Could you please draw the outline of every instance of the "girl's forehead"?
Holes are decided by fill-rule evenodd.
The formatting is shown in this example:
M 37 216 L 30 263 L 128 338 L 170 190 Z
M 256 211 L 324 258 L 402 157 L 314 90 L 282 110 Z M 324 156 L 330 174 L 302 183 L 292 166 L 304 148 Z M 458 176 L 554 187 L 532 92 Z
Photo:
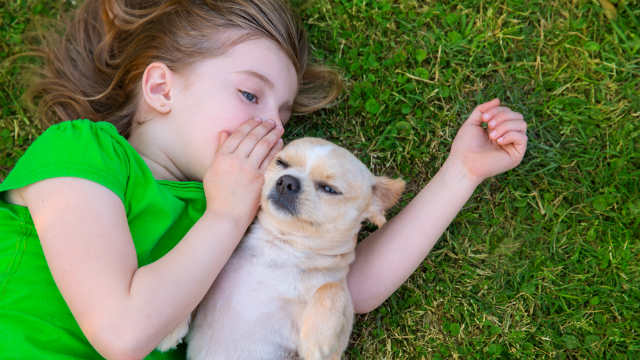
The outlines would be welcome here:
M 234 62 L 247 64 L 277 62 L 282 64 L 279 65 L 291 67 L 295 73 L 295 68 L 290 59 L 279 45 L 275 42 L 271 40 L 263 38 L 253 38 L 242 41 L 230 47 L 222 56 L 233 58 Z
M 230 74 L 243 74 L 252 75 L 258 78 L 262 78 L 276 87 L 281 86 L 292 87 L 297 89 L 298 79 L 298 75 L 292 62 L 286 54 L 277 43 L 271 40 L 263 38 L 251 38 L 244 41 L 241 41 L 231 46 L 223 53 L 219 55 L 204 59 L 193 64 L 192 70 L 197 77 L 203 73 L 217 73 L 222 72 Z

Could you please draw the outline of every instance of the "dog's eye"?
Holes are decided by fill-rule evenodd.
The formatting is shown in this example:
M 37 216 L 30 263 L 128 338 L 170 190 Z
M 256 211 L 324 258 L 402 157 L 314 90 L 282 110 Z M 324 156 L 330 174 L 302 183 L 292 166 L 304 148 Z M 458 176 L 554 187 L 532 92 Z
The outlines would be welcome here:
M 319 190 L 324 192 L 328 194 L 335 195 L 341 195 L 342 193 L 338 191 L 329 185 L 324 183 L 318 183 L 317 186 Z
M 289 167 L 290 165 L 286 162 L 281 159 L 277 159 L 276 161 L 277 165 L 285 169 Z

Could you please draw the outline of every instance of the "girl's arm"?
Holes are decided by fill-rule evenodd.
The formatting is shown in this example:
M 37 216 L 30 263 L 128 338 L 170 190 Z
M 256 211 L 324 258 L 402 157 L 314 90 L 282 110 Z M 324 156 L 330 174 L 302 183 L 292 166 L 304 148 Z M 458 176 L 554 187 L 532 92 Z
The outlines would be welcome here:
M 123 204 L 115 194 L 98 184 L 80 178 L 55 178 L 44 180 L 18 190 L 17 194 L 29 209 L 41 242 L 44 253 L 55 282 L 87 339 L 105 358 L 142 358 L 156 347 L 164 337 L 186 318 L 204 296 L 243 235 L 255 214 L 263 178 L 264 164 L 271 160 L 281 148 L 280 136 L 283 130 L 252 122 L 221 141 L 214 161 L 205 177 L 205 190 L 207 198 L 207 210 L 178 244 L 164 256 L 153 263 L 139 268 Z M 238 154 L 239 149 L 250 150 L 250 154 Z
M 119 198 L 108 189 L 84 179 L 72 178 L 54 178 L 35 183 L 22 192 L 35 224 L 49 268 L 60 291 L 85 335 L 97 351 L 107 359 L 141 358 L 154 349 L 161 339 L 186 318 L 206 292 L 242 235 L 244 229 L 231 218 L 206 214 L 198 221 L 174 249 L 152 264 L 139 268 L 123 205 Z
M 463 170 L 453 162 L 446 162 L 428 184 L 405 208 L 382 227 L 360 243 L 357 248 L 356 259 L 351 268 L 348 278 L 349 286 L 356 313 L 366 313 L 376 308 L 390 296 L 414 271 L 422 262 L 447 227 L 474 191 L 477 183 L 466 176 Z
M 469 198 L 475 189 L 485 178 L 498 174 L 514 167 L 520 163 L 526 149 L 526 124 L 521 115 L 499 105 L 499 100 L 495 99 L 477 107 L 460 129 L 454 140 L 450 155 L 436 175 L 420 193 L 397 215 L 386 224 L 361 242 L 356 249 L 356 260 L 352 265 L 347 278 L 356 313 L 364 313 L 373 310 L 383 302 L 413 273 L 430 251 L 446 228 Z M 482 128 L 482 122 L 488 122 L 488 131 Z

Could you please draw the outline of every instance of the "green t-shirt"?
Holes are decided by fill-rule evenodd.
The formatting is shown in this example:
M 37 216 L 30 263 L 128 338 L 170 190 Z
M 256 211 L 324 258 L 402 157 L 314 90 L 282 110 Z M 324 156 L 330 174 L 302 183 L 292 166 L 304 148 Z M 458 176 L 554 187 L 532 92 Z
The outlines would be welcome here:
M 156 260 L 172 249 L 202 215 L 206 205 L 202 184 L 198 182 L 182 182 L 155 180 L 144 161 L 111 123 L 75 120 L 53 125 L 33 142 L 0 186 L 0 359 L 88 359 L 101 358 L 86 339 L 56 286 L 46 262 L 37 234 L 27 208 L 7 203 L 5 199 L 7 190 L 19 188 L 45 179 L 57 177 L 74 177 L 87 179 L 107 187 L 122 200 L 135 247 L 139 266 L 143 266 Z M 169 359 L 184 358 L 184 349 L 179 347 L 177 351 L 162 353 L 154 351 L 147 359 Z

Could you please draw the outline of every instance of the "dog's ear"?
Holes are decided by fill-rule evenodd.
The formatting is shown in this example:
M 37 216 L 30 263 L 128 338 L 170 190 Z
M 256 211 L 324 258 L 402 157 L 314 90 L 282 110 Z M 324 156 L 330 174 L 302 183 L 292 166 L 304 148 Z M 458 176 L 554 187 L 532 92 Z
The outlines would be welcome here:
M 385 211 L 394 205 L 399 199 L 405 188 L 405 182 L 401 179 L 393 179 L 382 176 L 378 176 L 373 187 L 373 198 L 367 213 L 367 218 L 378 227 L 380 227 L 386 223 Z

